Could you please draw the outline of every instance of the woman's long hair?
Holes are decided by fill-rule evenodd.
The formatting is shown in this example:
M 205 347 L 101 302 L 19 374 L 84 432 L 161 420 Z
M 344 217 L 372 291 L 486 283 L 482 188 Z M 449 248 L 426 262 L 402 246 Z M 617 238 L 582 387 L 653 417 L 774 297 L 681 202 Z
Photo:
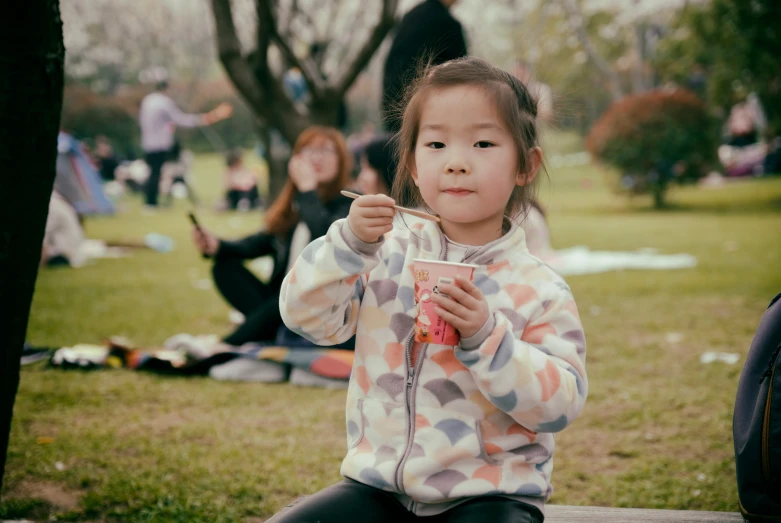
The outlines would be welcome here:
M 318 138 L 323 138 L 333 143 L 336 149 L 338 160 L 337 174 L 333 179 L 318 186 L 318 194 L 321 201 L 328 202 L 339 196 L 341 190 L 345 188 L 349 181 L 349 174 L 352 168 L 352 158 L 348 151 L 345 140 L 341 132 L 334 128 L 321 126 L 313 126 L 304 130 L 299 136 L 295 143 L 293 150 L 293 155 L 297 154 Z M 293 207 L 294 200 L 298 191 L 292 180 L 288 179 L 280 193 L 267 212 L 266 219 L 267 231 L 272 234 L 279 235 L 286 235 L 299 221 L 299 214 Z

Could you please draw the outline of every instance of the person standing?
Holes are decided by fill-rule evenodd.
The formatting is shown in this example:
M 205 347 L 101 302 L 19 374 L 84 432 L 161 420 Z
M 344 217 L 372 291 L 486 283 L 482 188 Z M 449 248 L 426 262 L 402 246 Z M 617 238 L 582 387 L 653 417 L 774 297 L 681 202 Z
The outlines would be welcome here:
M 184 127 L 188 128 L 211 125 L 227 118 L 232 114 L 232 106 L 224 102 L 208 113 L 200 114 L 187 114 L 181 111 L 174 102 L 167 94 L 168 83 L 165 79 L 158 82 L 155 91 L 145 96 L 141 103 L 139 115 L 141 134 L 142 147 L 150 172 L 144 188 L 145 202 L 148 207 L 157 207 L 161 173 L 163 164 L 168 160 L 175 141 L 174 134 L 177 127 Z
M 397 28 L 396 33 L 384 66 L 382 109 L 383 117 L 388 131 L 395 134 L 400 130 L 401 117 L 399 106 L 403 100 L 406 84 L 415 77 L 421 61 L 431 60 L 431 65 L 436 65 L 467 55 L 467 47 L 461 24 L 449 11 L 457 0 L 425 0 L 405 14 Z

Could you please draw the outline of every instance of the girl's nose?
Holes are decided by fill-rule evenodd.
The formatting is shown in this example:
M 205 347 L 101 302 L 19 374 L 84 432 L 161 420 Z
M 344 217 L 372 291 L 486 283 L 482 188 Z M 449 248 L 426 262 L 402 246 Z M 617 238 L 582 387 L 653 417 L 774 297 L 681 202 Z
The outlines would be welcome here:
M 445 167 L 446 174 L 468 174 L 472 171 L 469 167 L 467 162 L 460 158 L 451 158 L 447 163 Z

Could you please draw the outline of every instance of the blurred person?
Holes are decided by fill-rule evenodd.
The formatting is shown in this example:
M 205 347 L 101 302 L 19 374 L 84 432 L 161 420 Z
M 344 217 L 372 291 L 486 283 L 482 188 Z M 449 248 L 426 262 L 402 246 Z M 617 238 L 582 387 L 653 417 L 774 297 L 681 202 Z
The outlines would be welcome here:
M 360 130 L 352 133 L 347 136 L 347 145 L 349 152 L 353 155 L 354 161 L 354 170 L 353 175 L 357 176 L 360 168 L 362 152 L 366 145 L 375 138 L 376 133 L 375 126 L 372 122 L 368 121 L 363 123 Z
M 735 95 L 737 101 L 732 107 L 726 124 L 727 130 L 728 140 L 727 144 L 734 147 L 745 147 L 753 144 L 757 142 L 765 128 L 766 124 L 765 115 L 757 96 L 754 92 L 746 95 L 744 89 L 738 89 Z
M 50 200 L 42 247 L 41 266 L 60 266 L 64 265 L 77 267 L 82 265 L 86 260 L 82 247 L 85 240 L 85 235 L 78 215 L 75 210 L 65 198 L 57 192 L 53 190 Z
M 369 142 L 364 148 L 360 156 L 360 171 L 356 180 L 356 187 L 359 192 L 366 195 L 371 194 L 383 194 L 390 195 L 397 164 L 391 138 L 387 136 L 380 136 Z
M 233 210 L 247 210 L 256 208 L 259 204 L 259 195 L 257 185 L 257 178 L 254 172 L 244 165 L 243 156 L 243 150 L 236 148 L 228 152 L 226 156 L 225 186 L 226 194 L 226 208 Z
M 287 93 L 295 103 L 305 103 L 309 95 L 307 84 L 301 70 L 296 67 L 292 67 L 283 74 L 283 85 Z
M 200 252 L 214 260 L 212 272 L 216 287 L 229 304 L 244 315 L 246 321 L 222 340 L 225 345 L 238 346 L 251 342 L 273 341 L 282 325 L 278 302 L 281 284 L 290 267 L 302 250 L 313 240 L 322 237 L 333 222 L 348 215 L 352 200 L 339 194 L 348 185 L 351 162 L 342 133 L 334 128 L 313 126 L 301 133 L 294 146 L 288 169 L 289 180 L 266 214 L 266 230 L 236 241 L 219 239 L 204 228 L 193 228 L 193 242 Z M 261 282 L 244 266 L 243 261 L 273 255 L 274 267 L 268 283 Z
M 167 93 L 169 85 L 167 80 L 162 80 L 157 83 L 156 90 L 148 95 L 142 100 L 139 113 L 142 146 L 150 171 L 145 188 L 145 202 L 148 207 L 153 208 L 157 207 L 162 165 L 169 160 L 175 141 L 174 134 L 177 126 L 188 128 L 211 125 L 227 118 L 232 114 L 232 107 L 225 103 L 220 104 L 213 110 L 203 114 L 187 114 L 181 111 Z
M 350 134 L 347 139 L 347 145 L 349 150 L 354 153 L 359 153 L 365 146 L 369 142 L 375 138 L 376 130 L 374 123 L 367 121 L 362 124 L 362 125 L 359 131 Z
M 116 168 L 119 166 L 119 162 L 109 139 L 103 135 L 97 135 L 95 142 L 95 146 L 94 155 L 98 163 L 98 168 L 103 182 L 114 181 Z
M 432 66 L 467 55 L 467 46 L 461 24 L 449 11 L 457 0 L 425 0 L 406 14 L 396 28 L 396 33 L 384 65 L 382 104 L 383 117 L 387 130 L 394 134 L 399 131 L 401 122 L 400 105 L 404 97 L 404 91 L 409 82 L 415 77 L 422 61 L 431 61 Z

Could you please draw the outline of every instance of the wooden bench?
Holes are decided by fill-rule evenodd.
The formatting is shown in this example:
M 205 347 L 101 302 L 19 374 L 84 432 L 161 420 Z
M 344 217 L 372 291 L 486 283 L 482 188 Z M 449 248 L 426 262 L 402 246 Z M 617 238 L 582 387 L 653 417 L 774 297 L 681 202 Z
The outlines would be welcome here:
M 707 511 L 644 509 L 556 505 L 546 504 L 545 509 L 545 523 L 643 523 L 648 522 L 671 523 L 745 523 L 742 515 L 738 512 L 717 512 Z M 308 496 L 301 496 L 288 505 L 276 514 L 281 515 L 294 505 L 300 502 Z M 274 517 L 265 523 L 271 523 Z
M 709 523 L 744 523 L 741 513 L 676 510 L 640 509 L 580 506 L 550 505 L 545 506 L 546 515 L 545 523 L 635 523 L 654 522 L 677 523 L 692 523 L 696 522 Z

